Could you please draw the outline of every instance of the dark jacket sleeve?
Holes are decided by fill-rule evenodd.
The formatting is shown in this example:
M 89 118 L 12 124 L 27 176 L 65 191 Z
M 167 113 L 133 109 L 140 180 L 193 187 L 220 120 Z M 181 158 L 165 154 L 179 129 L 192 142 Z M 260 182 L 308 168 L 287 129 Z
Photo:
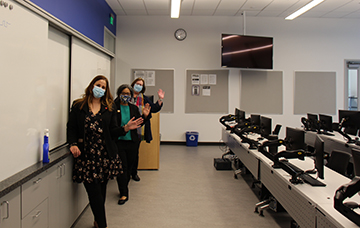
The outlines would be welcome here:
M 144 121 L 143 122 L 141 125 L 142 126 L 148 121 L 151 119 L 151 111 L 147 117 L 145 117 L 144 113 L 142 116 L 140 113 L 139 109 L 136 105 L 130 104 L 129 104 L 132 110 L 131 112 L 134 114 L 130 117 L 133 118 L 131 117 L 135 117 L 135 119 L 137 119 L 141 117 L 141 119 L 142 117 Z
M 151 107 L 151 113 L 156 113 L 160 111 L 164 103 L 163 103 L 160 105 L 157 100 L 156 104 L 155 102 L 154 104 L 148 97 L 144 95 L 144 104 L 149 103 Z
M 79 138 L 81 137 L 80 134 L 81 134 L 80 131 L 79 120 L 78 120 L 80 112 L 79 105 L 77 106 L 76 107 L 73 103 L 70 111 L 69 118 L 67 125 L 67 141 L 70 145 L 74 143 L 77 143 Z
M 111 113 L 110 127 L 110 131 L 112 139 L 116 139 L 120 136 L 122 136 L 126 135 L 127 132 L 125 132 L 124 128 L 120 126 L 120 124 L 117 119 L 117 107 L 114 103 L 113 110 Z

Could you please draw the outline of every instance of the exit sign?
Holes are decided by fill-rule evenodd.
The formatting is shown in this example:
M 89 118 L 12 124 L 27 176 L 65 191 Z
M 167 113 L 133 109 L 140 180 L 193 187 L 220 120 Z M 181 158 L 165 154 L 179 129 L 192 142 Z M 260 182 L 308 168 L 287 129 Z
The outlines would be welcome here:
M 109 21 L 110 25 L 114 25 L 114 16 L 111 12 L 109 16 Z

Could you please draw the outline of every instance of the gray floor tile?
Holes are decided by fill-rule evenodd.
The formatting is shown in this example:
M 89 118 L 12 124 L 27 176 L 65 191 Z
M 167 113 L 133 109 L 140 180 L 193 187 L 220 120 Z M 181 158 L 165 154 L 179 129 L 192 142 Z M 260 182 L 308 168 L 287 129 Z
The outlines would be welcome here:
M 290 218 L 286 212 L 275 213 L 269 210 L 264 211 L 264 218 L 254 212 L 255 203 L 259 201 L 256 192 L 251 189 L 248 176 L 240 176 L 236 180 L 232 171 L 217 171 L 213 165 L 213 158 L 222 156 L 219 146 L 200 145 L 196 147 L 187 147 L 183 145 L 160 145 L 160 170 L 139 170 L 140 182 L 130 181 L 130 200 L 123 205 L 117 205 L 118 193 L 115 179 L 109 182 L 106 205 L 108 228 L 124 227 L 129 228 L 186 228 L 233 227 L 290 227 Z M 90 208 L 87 208 L 73 228 L 85 228 L 92 227 L 93 217 Z

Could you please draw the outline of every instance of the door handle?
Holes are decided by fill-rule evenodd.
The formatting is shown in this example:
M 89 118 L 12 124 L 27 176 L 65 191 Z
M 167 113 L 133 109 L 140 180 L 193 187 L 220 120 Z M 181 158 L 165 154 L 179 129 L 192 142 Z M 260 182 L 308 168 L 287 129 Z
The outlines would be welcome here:
M 9 201 L 3 201 L 1 204 L 1 206 L 6 203 L 7 207 L 6 205 L 7 211 L 7 216 L 2 219 L 8 219 L 9 217 Z

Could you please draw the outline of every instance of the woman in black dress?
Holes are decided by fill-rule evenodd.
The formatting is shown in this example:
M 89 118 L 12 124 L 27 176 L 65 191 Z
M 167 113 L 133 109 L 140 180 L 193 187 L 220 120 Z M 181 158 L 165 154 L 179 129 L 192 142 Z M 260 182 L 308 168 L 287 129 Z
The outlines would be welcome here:
M 121 161 L 117 153 L 117 148 L 114 139 L 126 134 L 130 130 L 138 128 L 143 121 L 142 117 L 135 120 L 135 118 L 130 119 L 128 123 L 120 128 L 117 123 L 114 103 L 113 98 L 108 87 L 109 83 L 105 76 L 99 75 L 94 78 L 85 90 L 85 94 L 79 99 L 75 100 L 70 111 L 69 120 L 67 124 L 67 140 L 70 146 L 70 151 L 74 157 L 73 180 L 79 183 L 83 183 L 88 194 L 90 206 L 94 215 L 94 226 L 101 228 L 107 227 L 105 210 L 106 187 L 108 180 L 118 176 L 122 171 Z

